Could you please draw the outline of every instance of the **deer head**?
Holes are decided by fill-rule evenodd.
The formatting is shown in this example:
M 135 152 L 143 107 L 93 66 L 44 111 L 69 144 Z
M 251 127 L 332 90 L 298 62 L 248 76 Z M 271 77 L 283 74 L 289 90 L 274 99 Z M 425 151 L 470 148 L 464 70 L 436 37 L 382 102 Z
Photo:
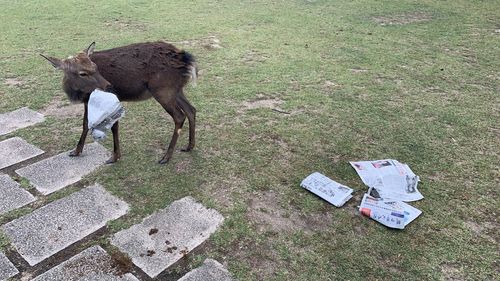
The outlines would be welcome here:
M 111 85 L 99 72 L 96 64 L 90 59 L 95 47 L 95 41 L 88 48 L 74 56 L 71 56 L 66 59 L 61 59 L 45 56 L 41 54 L 40 55 L 49 61 L 55 68 L 64 72 L 63 85 L 64 90 L 72 102 L 87 102 L 92 91 L 93 91 L 97 88 L 105 90 L 111 86 Z

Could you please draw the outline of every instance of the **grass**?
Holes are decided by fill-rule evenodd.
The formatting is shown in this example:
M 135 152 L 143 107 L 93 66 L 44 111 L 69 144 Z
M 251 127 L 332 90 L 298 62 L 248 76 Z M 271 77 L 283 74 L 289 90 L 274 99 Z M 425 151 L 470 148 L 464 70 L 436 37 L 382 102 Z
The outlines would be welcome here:
M 127 227 L 176 200 L 189 195 L 222 213 L 226 219 L 223 227 L 211 238 L 206 250 L 194 258 L 197 265 L 207 256 L 225 263 L 238 280 L 371 280 L 498 279 L 498 237 L 499 119 L 500 7 L 492 1 L 386 1 L 330 1 L 326 0 L 250 1 L 180 1 L 176 3 L 161 1 L 6 1 L 2 1 L 0 34 L 0 113 L 26 106 L 40 111 L 63 96 L 60 85 L 61 73 L 54 71 L 37 53 L 66 58 L 96 41 L 98 50 L 141 41 L 166 39 L 195 54 L 202 72 L 197 88 L 189 86 L 186 93 L 197 109 L 197 148 L 189 154 L 178 152 L 167 166 L 156 165 L 174 127 L 169 116 L 153 101 L 126 104 L 127 115 L 121 124 L 122 160 L 85 178 L 84 183 L 98 182 L 131 205 L 130 215 L 109 225 L 110 234 Z M 422 180 L 420 189 L 426 199 L 412 204 L 424 214 L 402 231 L 390 230 L 358 214 L 355 208 L 366 189 L 347 161 L 393 158 L 409 164 Z M 0 138 L 18 135 L 53 155 L 70 149 L 77 143 L 81 119 L 75 117 L 64 119 L 49 116 L 44 123 Z M 354 198 L 344 208 L 335 208 L 300 188 L 300 181 L 316 170 L 357 190 Z M 256 100 L 275 101 L 274 106 L 291 114 L 277 113 L 266 107 L 248 108 L 248 103 Z M 221 49 L 209 48 L 210 35 L 220 40 Z M 265 208 L 253 209 L 254 203 L 274 197 Z M 186 129 L 177 145 L 188 143 Z M 8 79 L 17 79 L 21 85 L 3 84 Z M 6 239 L 0 235 L 0 248 L 8 247 Z M 278 221 L 284 225 L 284 229 L 276 230 Z M 110 149 L 113 144 L 109 139 L 105 144 Z

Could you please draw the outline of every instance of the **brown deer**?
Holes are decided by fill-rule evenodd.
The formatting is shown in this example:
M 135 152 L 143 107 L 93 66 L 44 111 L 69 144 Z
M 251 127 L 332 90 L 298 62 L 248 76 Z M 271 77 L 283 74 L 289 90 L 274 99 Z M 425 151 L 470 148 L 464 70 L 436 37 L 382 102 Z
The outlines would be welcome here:
M 80 102 L 84 103 L 83 130 L 76 149 L 70 153 L 70 156 L 79 156 L 83 149 L 88 131 L 87 119 L 89 98 L 92 91 L 99 89 L 114 93 L 120 101 L 140 101 L 154 97 L 174 120 L 175 128 L 167 151 L 159 163 L 164 165 L 171 159 L 176 143 L 186 118 L 189 122 L 189 145 L 181 151 L 191 151 L 195 145 L 195 120 L 196 110 L 188 101 L 182 90 L 191 78 L 196 83 L 197 67 L 194 58 L 187 52 L 178 49 L 173 45 L 163 42 L 139 43 L 102 51 L 94 52 L 95 41 L 88 48 L 74 56 L 64 59 L 59 59 L 42 55 L 46 59 L 56 68 L 64 71 L 63 88 L 69 99 L 73 102 Z M 117 121 L 111 128 L 113 136 L 114 148 L 112 156 L 106 163 L 114 163 L 121 158 L 118 130 L 119 126 Z

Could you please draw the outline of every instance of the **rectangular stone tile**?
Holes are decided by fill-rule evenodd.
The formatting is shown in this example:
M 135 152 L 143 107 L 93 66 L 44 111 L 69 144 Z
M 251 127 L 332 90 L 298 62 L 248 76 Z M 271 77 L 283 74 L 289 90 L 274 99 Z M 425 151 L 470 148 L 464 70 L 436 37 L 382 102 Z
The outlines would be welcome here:
M 83 251 L 41 275 L 31 280 L 32 281 L 104 281 L 140 281 L 130 273 L 120 272 L 119 268 L 114 260 L 108 255 L 106 251 L 99 246 L 94 246 Z
M 21 207 L 34 201 L 35 197 L 30 193 L 21 187 L 18 183 L 13 180 L 7 175 L 0 173 L 0 215 Z
M 11 277 L 14 276 L 20 272 L 17 269 L 8 259 L 1 251 L 0 254 L 0 281 L 6 280 Z
M 33 186 L 40 192 L 45 195 L 52 193 L 78 181 L 84 176 L 90 173 L 105 162 L 112 155 L 103 146 L 97 143 L 92 143 L 86 145 L 81 155 L 77 157 L 70 157 L 68 151 L 46 159 L 23 168 L 16 170 L 16 173 L 28 179 Z
M 18 252 L 31 266 L 35 265 L 83 238 L 105 226 L 107 222 L 118 218 L 125 214 L 128 210 L 128 205 L 124 202 L 109 193 L 101 186 L 97 184 L 58 200 L 36 210 L 30 214 L 23 216 L 4 225 L 2 229 Z
M 14 137 L 0 142 L 0 169 L 2 169 L 34 157 L 44 153 L 44 151 L 40 149 L 35 146 L 28 143 L 20 137 Z
M 218 262 L 212 259 L 207 259 L 202 266 L 193 270 L 189 272 L 177 281 L 234 281 L 229 272 L 226 268 Z
M 43 114 L 34 111 L 27 108 L 28 107 L 24 107 L 17 110 L 11 112 L 0 114 L 0 135 L 4 135 L 14 131 L 18 129 L 27 127 L 43 121 L 45 120 Z
M 203 242 L 223 223 L 223 217 L 217 211 L 205 208 L 204 206 L 196 202 L 190 197 L 186 197 L 172 203 L 168 208 L 159 211 L 144 219 L 142 223 L 133 226 L 128 229 L 116 233 L 112 239 L 111 243 L 116 246 L 123 252 L 129 255 L 135 265 L 139 267 L 151 277 L 155 277 Z

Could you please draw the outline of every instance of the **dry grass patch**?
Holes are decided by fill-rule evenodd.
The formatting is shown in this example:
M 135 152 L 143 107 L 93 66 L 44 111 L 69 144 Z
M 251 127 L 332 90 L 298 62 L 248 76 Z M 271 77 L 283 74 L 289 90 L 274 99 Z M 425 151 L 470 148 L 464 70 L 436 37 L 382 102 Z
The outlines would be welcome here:
M 386 16 L 377 16 L 372 18 L 375 22 L 383 26 L 388 25 L 403 25 L 417 23 L 426 22 L 432 20 L 432 16 L 426 13 L 420 12 L 416 12 L 414 13 L 408 13 Z
M 292 209 L 284 209 L 280 203 L 280 195 L 273 191 L 265 191 L 254 195 L 252 199 L 250 199 L 248 204 L 249 208 L 247 215 L 249 221 L 253 223 L 259 232 L 284 233 L 293 233 L 299 231 L 311 234 L 318 231 L 324 231 L 328 230 L 333 221 L 332 213 L 302 215 L 298 210 Z
M 56 96 L 42 111 L 42 113 L 47 116 L 52 116 L 59 119 L 63 119 L 75 117 L 83 117 L 84 108 L 82 104 L 72 104 L 67 101 L 61 100 L 61 96 Z

